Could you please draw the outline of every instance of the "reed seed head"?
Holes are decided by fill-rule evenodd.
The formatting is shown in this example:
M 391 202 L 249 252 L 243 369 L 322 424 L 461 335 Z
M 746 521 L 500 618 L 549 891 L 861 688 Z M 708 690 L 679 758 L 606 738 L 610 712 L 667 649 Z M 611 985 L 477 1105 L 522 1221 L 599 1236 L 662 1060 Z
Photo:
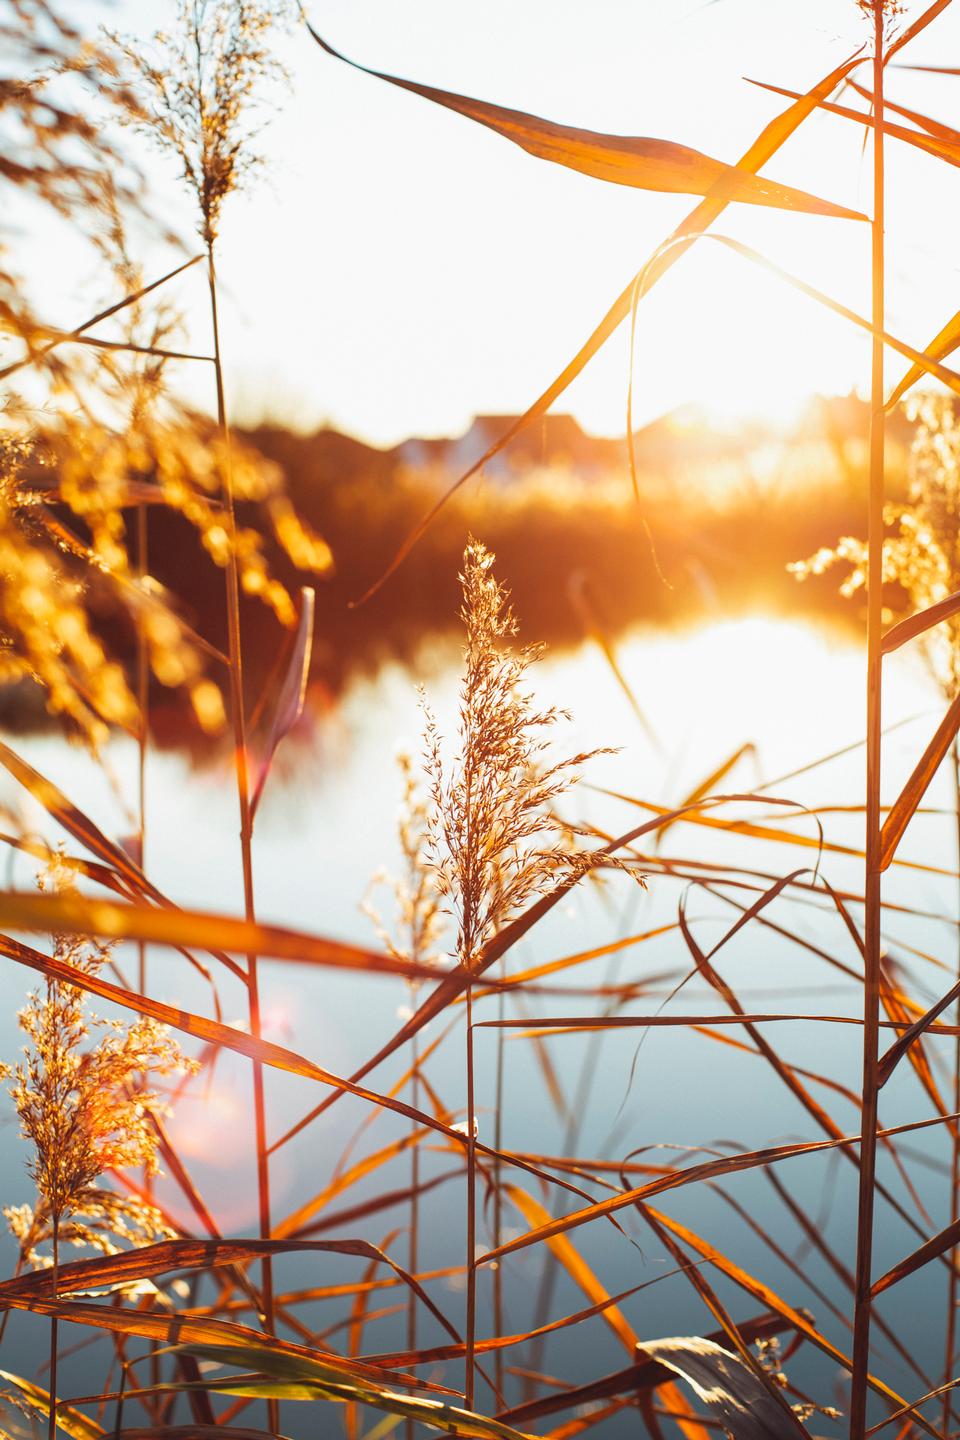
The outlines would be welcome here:
M 75 1217 L 78 1242 L 102 1245 L 106 1230 L 124 1236 L 158 1228 L 152 1208 L 107 1191 L 96 1184 L 105 1172 L 137 1167 L 152 1175 L 158 1170 L 158 1134 L 152 1120 L 166 1111 L 160 1092 L 149 1088 L 151 1079 L 194 1070 L 167 1028 L 146 1016 L 127 1024 L 98 1018 L 87 1009 L 86 991 L 61 979 L 49 979 L 44 987 L 32 992 L 18 1019 L 26 1040 L 23 1059 L 12 1072 L 11 1093 L 23 1136 L 32 1146 L 28 1167 L 38 1192 L 37 1210 L 19 1208 L 6 1214 L 13 1231 L 30 1253 L 45 1236 L 49 1225 Z M 75 936 L 59 935 L 54 939 L 53 958 L 82 976 L 95 976 L 109 960 L 110 948 Z M 38 882 L 41 890 L 69 895 L 75 888 L 70 870 L 55 857 Z M 89 1239 L 100 1233 L 100 1243 Z
M 463 556 L 461 617 L 466 633 L 459 711 L 458 752 L 447 765 L 436 723 L 426 706 L 425 750 L 432 799 L 427 845 L 438 891 L 454 914 L 457 926 L 457 953 L 462 965 L 471 970 L 485 944 L 513 917 L 546 891 L 574 882 L 596 865 L 596 856 L 578 845 L 580 831 L 560 821 L 554 806 L 577 780 L 582 765 L 604 751 L 596 750 L 556 759 L 550 754 L 550 734 L 568 714 L 554 708 L 538 709 L 526 683 L 530 667 L 543 655 L 543 646 L 514 647 L 518 627 L 506 592 L 493 575 L 494 555 L 472 537 Z
M 175 157 L 198 205 L 200 235 L 210 245 L 217 236 L 223 202 L 262 163 L 252 144 L 263 121 L 262 90 L 265 83 L 284 75 L 268 45 L 269 32 L 283 19 L 285 6 L 268 0 L 180 0 L 171 32 L 157 32 L 149 49 L 130 39 L 112 38 L 141 101 L 140 128 Z

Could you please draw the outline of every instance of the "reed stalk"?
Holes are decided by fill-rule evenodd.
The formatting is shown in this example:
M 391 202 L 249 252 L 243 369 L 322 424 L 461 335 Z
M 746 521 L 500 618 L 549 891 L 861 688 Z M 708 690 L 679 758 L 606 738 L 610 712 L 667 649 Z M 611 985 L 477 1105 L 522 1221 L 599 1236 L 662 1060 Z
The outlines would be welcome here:
M 58 1317 L 52 1314 L 50 1330 L 49 1383 L 48 1440 L 56 1440 L 56 1423 L 58 1376 Z M 59 1231 L 60 1219 L 59 1212 L 55 1210 L 52 1216 L 52 1263 L 51 1276 L 52 1298 L 55 1303 L 58 1299 L 59 1279 Z
M 239 808 L 245 919 L 254 924 L 256 918 L 252 856 L 253 823 L 250 802 L 249 769 L 243 691 L 242 649 L 239 610 L 239 568 L 235 546 L 236 518 L 229 458 L 226 465 L 223 499 L 231 542 L 226 572 L 229 671 L 236 782 Z M 272 1226 L 262 1061 L 253 1060 L 254 1115 L 258 1189 L 259 1232 L 262 1239 L 270 1239 Z M 208 282 L 213 340 L 218 425 L 225 441 L 230 442 L 225 398 L 218 314 L 214 243 L 211 233 L 207 235 Z M 249 1031 L 257 1043 L 263 1039 L 256 954 L 246 955 Z M 262 1258 L 262 1322 L 269 1334 L 275 1333 L 272 1266 L 269 1257 Z M 271 1423 L 275 1430 L 275 1402 L 270 1401 Z
M 497 1033 L 495 1084 L 494 1145 L 496 1155 L 493 1170 L 493 1241 L 495 1250 L 502 1244 L 503 1232 L 502 1163 L 500 1157 L 503 1151 L 503 1114 L 505 1067 L 505 1030 L 501 1028 Z M 492 1287 L 492 1301 L 494 1336 L 500 1339 L 504 1329 L 502 1267 L 498 1260 L 493 1266 Z M 502 1397 L 504 1372 L 503 1351 L 498 1349 L 494 1356 L 494 1372 L 497 1394 Z M 505 991 L 501 989 L 498 995 L 498 1020 L 502 1022 L 505 1017 Z M 501 981 L 506 978 L 506 963 L 502 960 L 499 973 Z
M 956 1314 L 958 1298 L 958 1247 L 954 1246 L 949 1253 L 944 1378 L 945 1384 L 951 1380 L 956 1356 Z M 955 1127 L 952 1138 L 950 1168 L 949 1215 L 955 1217 L 960 1206 L 960 1127 Z M 960 743 L 955 739 L 951 752 L 958 865 L 960 875 Z M 960 1113 L 960 1031 L 954 1040 L 953 1075 L 953 1113 Z M 949 1430 L 953 1409 L 953 1390 L 948 1390 L 944 1396 L 942 1425 L 945 1433 Z M 960 1003 L 956 1008 L 955 1023 L 960 1024 Z M 960 953 L 958 953 L 957 974 L 960 982 Z
M 871 1318 L 872 1253 L 877 1141 L 879 1006 L 881 934 L 880 826 L 882 657 L 881 648 L 885 434 L 883 333 L 885 320 L 884 285 L 884 3 L 875 0 L 873 11 L 873 82 L 874 104 L 873 144 L 872 293 L 872 344 L 870 434 L 869 439 L 866 801 L 863 1035 L 863 1066 L 854 1323 L 850 1421 L 851 1440 L 862 1440 L 866 1428 Z
M 466 1309 L 464 1397 L 466 1409 L 474 1409 L 474 1385 L 476 1317 L 476 1190 L 475 1095 L 473 1009 L 473 983 L 468 983 L 466 990 L 466 1138 L 465 1142 L 466 1160 L 467 1207 L 466 1222 Z
M 410 1205 L 408 1249 L 408 1272 L 415 1277 L 419 1271 L 419 1205 L 420 1163 L 419 1144 L 415 1141 L 411 1144 L 410 1173 L 411 1196 Z M 412 1076 L 411 1085 L 411 1104 L 415 1110 L 420 1110 L 421 1092 L 419 1068 L 419 1034 L 413 1034 L 410 1047 Z M 411 1352 L 417 1348 L 417 1296 L 411 1288 L 407 1302 L 407 1347 Z M 414 1440 L 414 1422 L 408 1418 L 405 1427 L 407 1440 Z M 411 985 L 411 1009 L 415 1011 L 418 986 Z M 414 1119 L 411 1123 L 411 1133 L 416 1135 L 417 1123 Z

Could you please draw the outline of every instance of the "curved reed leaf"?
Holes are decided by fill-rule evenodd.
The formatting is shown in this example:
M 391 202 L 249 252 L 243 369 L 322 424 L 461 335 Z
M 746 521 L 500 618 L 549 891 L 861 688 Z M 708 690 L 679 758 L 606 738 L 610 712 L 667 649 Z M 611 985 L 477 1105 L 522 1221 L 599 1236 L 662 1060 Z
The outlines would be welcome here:
M 0 922 L 11 929 L 45 933 L 65 933 L 200 948 L 229 949 L 242 954 L 253 947 L 258 954 L 272 958 L 349 970 L 400 975 L 410 979 L 436 978 L 436 967 L 398 959 L 389 955 L 279 927 L 212 913 L 74 897 L 46 896 L 22 891 L 0 891 Z
M 271 718 L 262 735 L 258 735 L 256 728 L 251 721 L 249 742 L 254 780 L 250 802 L 251 820 L 255 815 L 278 747 L 303 713 L 312 652 L 316 593 L 313 587 L 304 586 L 300 592 L 300 612 L 297 627 L 288 646 L 280 655 L 277 675 L 265 688 L 264 695 L 273 694 L 279 681 L 279 691 Z
M 349 1093 L 395 1112 L 452 1138 L 459 1138 L 458 1133 L 443 1123 L 394 1098 L 368 1090 L 336 1075 L 293 1051 L 212 1020 L 163 1003 L 106 981 L 99 976 L 44 955 L 8 937 L 0 935 L 0 953 L 51 978 L 100 996 L 124 1008 L 136 1011 L 210 1044 L 221 1046 L 267 1065 L 335 1088 L 337 1092 Z
M 881 871 L 889 868 L 909 823 L 920 804 L 941 763 L 960 729 L 960 695 L 952 703 L 890 811 L 882 828 L 880 838 L 879 867 Z
M 481 1440 L 531 1440 L 503 1422 L 440 1401 L 400 1395 L 373 1380 L 338 1378 L 327 1364 L 315 1362 L 306 1353 L 295 1358 L 287 1351 L 274 1346 L 247 1344 L 240 1350 L 191 1343 L 189 1349 L 196 1357 L 234 1365 L 244 1364 L 255 1365 L 264 1374 L 204 1381 L 205 1387 L 216 1392 L 262 1398 L 314 1400 L 324 1398 L 345 1403 L 361 1403 L 457 1435 L 477 1437 Z
M 688 1384 L 707 1409 L 738 1440 L 797 1440 L 798 1434 L 805 1436 L 806 1432 L 796 1419 L 791 1423 L 789 1407 L 774 1394 L 769 1382 L 763 1383 L 755 1372 L 742 1358 L 715 1342 L 699 1337 L 677 1337 L 641 1342 L 642 1352 L 676 1373 Z
M 614 1395 L 638 1392 L 657 1388 L 670 1379 L 671 1371 L 654 1359 L 644 1358 L 631 1366 L 583 1385 L 541 1397 L 513 1408 L 500 1417 L 523 1423 L 560 1411 L 577 1407 Z M 736 1329 L 743 1342 L 747 1344 L 784 1333 L 792 1328 L 781 1316 L 768 1312 L 751 1320 L 739 1322 Z M 714 1343 L 721 1343 L 726 1335 L 720 1331 L 703 1338 Z
M 377 71 L 352 60 L 335 49 L 307 22 L 308 33 L 327 54 L 366 74 L 409 91 L 488 127 L 534 156 L 609 182 L 654 191 L 707 196 L 721 181 L 728 187 L 730 200 L 837 218 L 866 220 L 862 214 L 715 159 L 681 144 L 653 138 L 610 135 L 563 125 L 532 115 Z
M 103 1427 L 73 1406 L 60 1402 L 57 1407 L 56 1416 L 57 1427 L 72 1440 L 100 1440 L 106 1433 Z M 0 1381 L 15 1390 L 25 1404 L 46 1421 L 50 1411 L 51 1394 L 35 1383 L 5 1370 L 0 1370 Z
M 361 605 L 371 598 L 400 566 L 450 498 L 534 420 L 545 414 L 630 314 L 641 277 L 646 295 L 688 248 L 680 242 L 703 231 L 723 212 L 730 200 L 728 179 L 722 178 L 654 252 L 612 304 L 583 345 L 542 394 L 515 420 L 493 444 L 447 489 L 398 548 L 386 568 L 354 604 Z M 737 163 L 736 171 L 755 173 L 777 152 L 816 107 L 818 100 L 830 94 L 863 60 L 862 47 L 780 115 L 771 120 Z
M 881 648 L 884 654 L 892 653 L 903 645 L 955 614 L 960 608 L 960 592 L 956 592 L 891 627 L 884 635 Z M 957 340 L 960 344 L 960 324 L 958 324 Z
M 173 1272 L 203 1270 L 212 1267 L 234 1265 L 263 1256 L 299 1252 L 352 1256 L 388 1266 L 403 1284 L 408 1285 L 455 1342 L 460 1336 L 416 1279 L 390 1258 L 386 1252 L 368 1241 L 358 1239 L 319 1241 L 293 1238 L 274 1240 L 213 1240 L 177 1239 L 62 1265 L 58 1268 L 58 1293 L 64 1296 L 76 1291 L 126 1283 L 141 1278 L 152 1278 Z M 49 1278 L 41 1270 L 0 1283 L 0 1307 L 13 1296 L 22 1298 L 49 1293 Z

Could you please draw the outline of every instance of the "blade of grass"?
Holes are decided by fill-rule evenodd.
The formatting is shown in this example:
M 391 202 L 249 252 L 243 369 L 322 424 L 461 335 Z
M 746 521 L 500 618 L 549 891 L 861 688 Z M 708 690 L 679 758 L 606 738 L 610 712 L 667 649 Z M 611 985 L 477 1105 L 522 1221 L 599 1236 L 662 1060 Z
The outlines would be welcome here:
M 535 156 L 609 182 L 650 190 L 706 196 L 722 181 L 729 187 L 729 201 L 739 201 L 840 218 L 862 220 L 867 218 L 856 212 L 753 174 L 739 166 L 728 165 L 685 146 L 658 139 L 603 134 L 546 121 L 540 117 L 432 87 L 372 69 L 349 59 L 322 38 L 309 22 L 305 23 L 312 38 L 327 54 L 357 70 L 418 95 L 488 127 Z

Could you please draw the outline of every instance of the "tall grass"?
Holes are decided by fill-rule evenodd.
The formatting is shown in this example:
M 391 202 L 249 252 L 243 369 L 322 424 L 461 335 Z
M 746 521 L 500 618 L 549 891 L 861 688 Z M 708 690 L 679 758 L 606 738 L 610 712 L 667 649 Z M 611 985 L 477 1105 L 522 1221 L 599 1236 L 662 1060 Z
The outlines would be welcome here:
M 12 1083 L 39 1200 L 9 1214 L 21 1257 L 0 1291 L 0 1308 L 51 1319 L 47 1385 L 3 1368 L 11 1435 L 37 1414 L 75 1440 L 262 1436 L 247 1412 L 257 1400 L 295 1433 L 334 1425 L 341 1406 L 348 1436 L 379 1440 L 399 1425 L 509 1440 L 546 1420 L 557 1439 L 640 1419 L 651 1435 L 801 1436 L 838 1417 L 829 1382 L 840 1371 L 854 1440 L 897 1422 L 900 1436 L 951 1433 L 960 1224 L 960 1024 L 942 1019 L 958 1002 L 956 916 L 922 897 L 916 878 L 956 882 L 956 868 L 905 858 L 899 844 L 948 752 L 959 803 L 954 504 L 926 480 L 896 519 L 901 546 L 885 549 L 885 347 L 960 393 L 942 335 L 921 353 L 884 330 L 884 188 L 888 62 L 948 7 L 939 0 L 908 22 L 897 6 L 863 2 L 870 43 L 777 115 L 734 167 L 669 143 L 598 135 L 372 72 L 513 139 L 540 158 L 645 190 L 688 190 L 700 198 L 514 430 L 544 412 L 627 316 L 638 330 L 648 293 L 735 199 L 860 224 L 858 212 L 759 177 L 759 171 L 839 85 L 868 63 L 873 186 L 870 319 L 839 309 L 873 338 L 866 548 L 846 544 L 867 594 L 866 792 L 804 807 L 792 787 L 837 757 L 812 757 L 794 773 L 729 792 L 755 751 L 748 736 L 728 756 L 703 756 L 699 783 L 652 799 L 623 767 L 586 823 L 573 779 L 614 765 L 607 750 L 557 751 L 562 713 L 536 698 L 538 647 L 525 647 L 487 544 L 468 538 L 460 575 L 463 669 L 450 744 L 427 708 L 423 780 L 405 763 L 400 878 L 373 948 L 258 920 L 253 855 L 255 803 L 303 698 L 312 613 L 269 568 L 264 535 L 269 529 L 298 571 L 329 572 L 330 550 L 289 503 L 276 470 L 229 434 L 216 264 L 222 209 L 250 166 L 258 89 L 271 74 L 274 9 L 239 0 L 199 0 L 182 6 L 172 38 L 95 49 L 42 3 L 13 5 L 6 30 L 32 65 L 54 63 L 73 100 L 51 132 L 42 78 L 0 91 L 31 162 L 10 174 L 80 226 L 85 206 L 116 232 L 138 196 L 111 183 L 118 153 L 85 116 L 89 86 L 173 153 L 196 202 L 200 250 L 154 282 L 120 266 L 120 297 L 71 330 L 34 316 L 21 283 L 4 272 L 6 319 L 21 348 L 3 378 L 28 373 L 48 391 L 46 412 L 10 399 L 0 509 L 4 678 L 29 678 L 95 762 L 118 731 L 137 746 L 136 845 L 120 844 L 12 748 L 0 745 L 0 763 L 64 841 L 61 847 L 13 818 L 3 843 L 62 877 L 52 889 L 0 892 L 2 956 L 44 978 L 22 1015 L 29 1050 Z M 220 730 L 220 680 L 228 689 L 244 898 L 242 918 L 181 908 L 147 871 L 148 719 L 160 687 L 183 687 L 200 725 Z M 677 1034 L 703 1047 L 700 1070 L 677 1041 L 678 1084 L 696 1101 L 734 1065 L 753 1065 L 806 1128 L 801 1138 L 758 1138 L 751 1083 L 736 1137 L 712 1143 L 695 1118 L 693 1145 L 661 1145 L 645 1109 L 640 1149 L 622 1127 L 651 1048 Z M 203 1101 L 232 1055 L 252 1064 L 258 1234 L 226 1236 L 164 1114 Z M 394 985 L 407 1007 L 385 1036 L 363 1025 L 363 1054 L 350 1075 L 264 1035 L 260 974 L 272 958 L 310 967 L 305 992 L 363 1015 L 374 986 Z M 946 714 L 899 796 L 882 789 L 884 657 L 923 637 L 940 660 Z M 223 634 L 210 607 L 189 620 L 151 573 L 156 534 L 171 513 L 193 528 L 223 590 Z M 178 349 L 157 292 L 195 263 L 205 267 L 212 353 Z M 855 991 L 859 1015 L 818 984 L 771 998 L 737 947 L 750 935 Z M 246 596 L 263 600 L 271 624 L 297 628 L 257 706 L 245 686 Z M 919 1278 L 946 1301 L 942 1378 L 887 1291 L 910 1296 Z M 171 364 L 205 367 L 214 384 L 216 427 L 177 410 L 162 383 Z M 426 527 L 465 519 L 443 499 L 403 537 L 382 536 L 377 583 L 397 586 Z M 646 711 L 587 600 L 581 563 L 557 577 L 595 633 L 641 724 Z M 836 1157 L 842 1225 L 812 1213 L 798 1173 Z M 881 1094 L 902 1061 L 924 1096 L 921 1118 L 884 1123 Z M 282 1134 L 268 1135 L 265 1072 L 286 1078 L 295 1107 Z M 949 959 L 887 933 L 931 918 L 949 927 Z M 279 1217 L 270 1178 L 308 1147 L 302 1192 Z M 565 908 L 591 881 L 588 944 L 565 945 Z M 885 630 L 883 581 L 891 562 L 911 614 Z M 133 637 L 134 669 L 115 660 L 99 609 Z M 62 1363 L 65 1326 L 96 1342 L 82 1368 Z M 951 1212 L 938 1229 L 923 1166 L 943 1175 Z M 198 1056 L 164 1096 L 149 1078 L 183 1069 L 172 1029 Z M 635 916 L 636 880 L 677 911 Z M 690 1333 L 663 1338 L 664 1284 Z M 913 112 L 914 143 L 960 144 Z M 874 1237 L 889 1224 L 896 1257 L 878 1277 Z M 173 995 L 186 976 L 208 996 L 202 1014 Z M 89 335 L 107 314 L 124 317 L 124 341 Z M 951 409 L 918 439 L 921 446 L 956 433 Z M 228 1023 L 235 981 L 247 996 L 247 1023 Z M 863 1062 L 857 1090 L 839 1062 L 855 1047 Z M 125 972 L 123 942 L 140 946 L 135 983 Z M 913 883 L 892 897 L 881 881 L 891 869 Z M 530 1101 L 538 1105 L 535 1132 L 516 1140 Z M 587 1124 L 591 1093 L 610 1135 Z M 864 814 L 865 842 L 851 843 L 849 820 Z M 147 946 L 168 947 L 163 969 L 147 962 Z M 930 533 L 924 565 L 910 537 Z M 547 932 L 548 956 L 522 948 Z M 115 1018 L 90 1019 L 88 996 Z M 820 1060 L 813 1027 L 832 1041 Z

